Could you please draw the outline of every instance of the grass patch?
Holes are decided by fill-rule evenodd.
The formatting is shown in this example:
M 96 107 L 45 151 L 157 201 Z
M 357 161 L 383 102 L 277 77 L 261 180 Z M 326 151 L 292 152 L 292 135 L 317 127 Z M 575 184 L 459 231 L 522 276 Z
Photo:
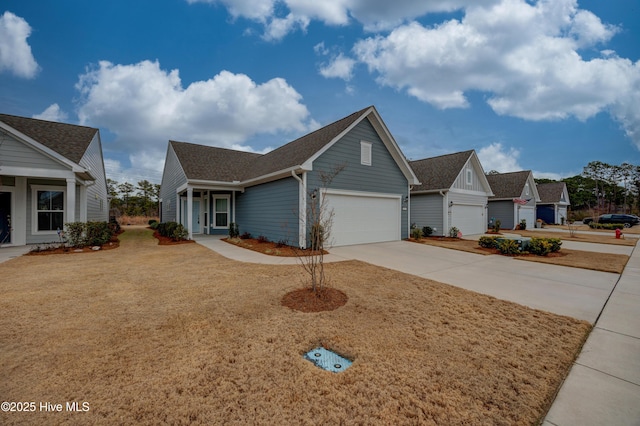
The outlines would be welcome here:
M 535 424 L 541 421 L 591 328 L 587 322 L 536 310 L 425 279 L 355 261 L 325 264 L 332 285 L 348 295 L 347 304 L 333 311 L 305 314 L 280 305 L 283 295 L 301 286 L 306 277 L 299 266 L 246 264 L 229 260 L 199 245 L 158 246 L 149 229 L 126 229 L 119 249 L 82 256 L 23 256 L 0 264 L 0 310 L 0 391 L 5 401 L 86 401 L 91 405 L 87 413 L 0 413 L 1 424 L 81 423 L 86 424 L 156 424 L 160 423 L 245 424 Z M 320 344 L 355 361 L 345 373 L 335 374 L 321 370 L 302 358 L 303 353 Z

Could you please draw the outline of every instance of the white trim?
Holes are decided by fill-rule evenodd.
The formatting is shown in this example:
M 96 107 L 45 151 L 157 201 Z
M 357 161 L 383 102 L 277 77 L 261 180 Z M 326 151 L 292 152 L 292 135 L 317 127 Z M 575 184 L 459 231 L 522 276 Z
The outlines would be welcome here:
M 401 199 L 403 194 L 383 193 L 362 191 L 349 190 L 335 189 L 328 188 L 324 190 L 323 189 L 323 193 L 330 194 L 356 196 L 378 198 L 392 198 Z
M 63 214 L 63 225 L 68 222 L 67 210 L 68 204 L 67 187 L 61 186 L 35 185 L 35 184 L 30 185 L 31 193 L 31 202 L 32 206 L 31 215 L 31 235 L 37 236 L 38 235 L 57 235 L 57 230 L 45 231 L 38 231 L 38 223 L 37 219 L 38 215 L 37 203 L 38 199 L 37 195 L 37 191 L 56 191 L 63 192 L 63 203 L 64 207 Z
M 466 185 L 473 185 L 473 165 L 472 168 L 465 168 L 466 174 L 466 181 L 465 179 Z
M 6 166 L 2 165 L 2 171 L 3 175 L 27 177 L 40 178 L 62 179 L 77 178 L 74 172 L 67 170 L 46 169 L 25 167 Z
M 15 203 L 15 199 L 16 187 L 0 186 L 0 192 L 7 193 L 9 194 L 10 209 L 9 214 L 9 219 L 11 223 L 9 231 L 9 242 L 2 243 L 0 240 L 0 247 L 7 247 L 16 245 L 16 238 L 15 225 L 14 221 L 19 221 L 19 218 L 17 217 L 15 212 L 16 208 Z
M 212 194 L 212 207 L 211 224 L 211 228 L 216 229 L 229 229 L 229 225 L 231 221 L 231 196 L 228 194 Z M 218 213 L 216 210 L 216 205 L 215 201 L 218 199 L 225 199 L 227 202 L 227 207 L 226 211 L 227 217 L 227 226 L 220 226 L 216 225 L 216 213 Z

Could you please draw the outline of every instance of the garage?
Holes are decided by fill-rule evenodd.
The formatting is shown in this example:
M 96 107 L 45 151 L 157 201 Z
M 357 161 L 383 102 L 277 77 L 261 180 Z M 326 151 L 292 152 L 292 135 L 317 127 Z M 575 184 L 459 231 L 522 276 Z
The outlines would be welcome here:
M 334 215 L 330 238 L 330 246 L 339 246 L 401 240 L 401 195 L 389 194 L 376 194 L 351 191 L 342 191 L 328 190 L 326 196 L 327 211 L 333 211 Z
M 458 228 L 463 235 L 482 234 L 486 232 L 486 223 L 483 205 L 466 205 L 456 204 L 451 207 L 451 226 Z
M 527 228 L 534 228 L 535 224 L 535 207 L 518 206 L 518 219 L 515 226 L 519 225 L 522 220 L 526 220 L 526 224 Z

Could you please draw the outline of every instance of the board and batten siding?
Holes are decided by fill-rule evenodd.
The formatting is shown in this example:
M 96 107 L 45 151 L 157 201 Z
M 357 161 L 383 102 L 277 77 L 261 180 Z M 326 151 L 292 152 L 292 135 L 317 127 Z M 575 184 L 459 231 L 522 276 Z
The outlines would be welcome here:
M 39 169 L 58 170 L 68 170 L 70 168 L 44 154 L 36 150 L 32 147 L 16 139 L 3 131 L 0 131 L 0 156 L 2 160 L 2 165 L 7 166 Z
M 177 211 L 177 189 L 188 181 L 186 176 L 171 145 L 169 145 L 167 152 L 160 191 L 160 198 L 162 201 L 161 222 L 178 222 Z
M 245 192 L 236 194 L 236 220 L 241 234 L 248 232 L 255 238 L 262 235 L 271 241 L 287 241 L 291 244 L 298 242 L 299 219 L 298 215 L 299 203 L 299 182 L 291 177 L 245 188 Z
M 87 187 L 86 193 L 87 211 L 87 221 L 108 221 L 108 216 L 109 206 L 107 194 L 107 186 L 100 138 L 98 132 L 96 134 L 85 152 L 79 164 L 88 169 L 96 181 Z M 76 209 L 78 215 L 80 211 L 80 195 L 78 190 L 76 201 L 79 203 Z
M 477 171 L 470 160 L 462 169 L 451 188 L 455 189 L 485 193 L 485 188 L 483 187 Z M 471 184 L 467 184 L 467 175 L 469 169 L 472 174 Z
M 408 181 L 371 124 L 368 119 L 364 119 L 313 162 L 313 170 L 307 174 L 307 190 L 311 191 L 323 187 L 321 173 L 329 173 L 337 167 L 345 166 L 332 180 L 328 188 L 354 191 L 393 194 L 400 196 L 401 202 L 401 238 L 408 238 L 408 210 L 404 208 L 409 206 L 401 201 L 408 195 Z M 371 143 L 371 165 L 361 165 L 361 141 Z
M 411 197 L 411 223 L 414 224 L 421 229 L 426 226 L 433 228 L 435 228 L 434 235 L 444 235 L 443 212 L 443 197 L 439 194 L 419 194 Z

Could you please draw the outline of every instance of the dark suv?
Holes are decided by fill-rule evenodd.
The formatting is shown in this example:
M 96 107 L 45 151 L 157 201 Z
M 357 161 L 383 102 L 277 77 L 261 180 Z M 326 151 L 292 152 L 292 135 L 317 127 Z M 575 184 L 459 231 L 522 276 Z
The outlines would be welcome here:
M 640 218 L 637 216 L 625 214 L 604 214 L 599 217 L 598 222 L 602 224 L 623 224 L 627 228 L 640 223 Z M 583 221 L 584 225 L 593 222 L 593 218 L 585 218 Z

